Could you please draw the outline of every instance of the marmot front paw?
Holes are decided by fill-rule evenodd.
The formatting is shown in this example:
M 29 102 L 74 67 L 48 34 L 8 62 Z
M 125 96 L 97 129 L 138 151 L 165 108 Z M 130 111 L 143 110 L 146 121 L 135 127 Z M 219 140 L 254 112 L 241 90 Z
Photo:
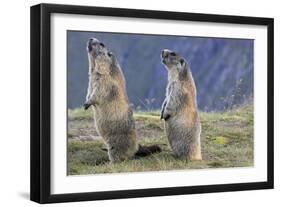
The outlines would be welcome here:
M 163 118 L 166 122 L 171 116 L 170 114 L 165 114 L 164 112 L 163 117 Z
M 86 110 L 92 105 L 90 104 L 86 103 L 83 105 L 84 109 L 85 110 Z

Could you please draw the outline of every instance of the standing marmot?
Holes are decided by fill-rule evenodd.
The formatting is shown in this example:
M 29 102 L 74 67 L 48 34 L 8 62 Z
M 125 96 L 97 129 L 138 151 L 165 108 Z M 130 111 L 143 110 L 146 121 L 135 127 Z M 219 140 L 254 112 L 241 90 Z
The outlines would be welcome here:
M 165 119 L 165 128 L 169 143 L 171 148 L 176 155 L 180 157 L 185 157 L 191 160 L 202 160 L 200 139 L 201 127 L 197 109 L 196 92 L 196 87 L 188 63 L 179 54 L 165 49 L 161 52 L 162 61 L 168 72 L 168 84 L 166 90 L 166 97 L 163 103 L 161 111 L 161 119 Z
M 88 41 L 87 46 L 89 65 L 89 80 L 86 101 L 84 105 L 85 110 L 89 108 L 92 104 L 94 111 L 94 115 L 97 131 L 103 138 L 107 146 L 110 161 L 123 161 L 136 155 L 139 156 L 145 156 L 152 153 L 161 151 L 161 149 L 157 146 L 144 147 L 137 144 L 135 125 L 133 118 L 133 113 L 129 106 L 125 85 L 125 79 L 115 56 L 106 48 L 104 44 L 95 38 L 92 38 Z

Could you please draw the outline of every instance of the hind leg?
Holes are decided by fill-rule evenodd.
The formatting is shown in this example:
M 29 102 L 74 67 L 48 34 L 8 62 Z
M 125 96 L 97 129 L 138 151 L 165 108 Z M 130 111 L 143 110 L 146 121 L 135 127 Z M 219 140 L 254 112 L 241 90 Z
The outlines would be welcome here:
M 120 162 L 126 160 L 127 160 L 134 157 L 135 152 L 137 151 L 137 147 L 136 143 L 130 144 L 128 142 L 123 144 L 122 143 L 117 145 L 116 143 L 114 146 L 108 147 L 108 152 L 109 158 L 111 162 Z
M 186 144 L 182 142 L 182 140 L 181 139 L 177 139 L 174 137 L 175 138 L 170 138 L 169 141 L 169 145 L 173 153 L 176 158 L 186 158 L 188 154 L 188 149 Z
M 190 153 L 189 158 L 191 160 L 195 160 L 193 161 L 198 160 L 202 160 L 201 150 L 200 149 L 196 149 L 193 153 Z
M 190 139 L 186 139 L 182 138 L 183 139 L 176 139 L 174 138 L 169 140 L 169 143 L 174 155 L 178 158 L 182 159 L 195 160 L 202 160 L 201 152 L 201 148 L 200 141 L 197 141 L 193 143 Z
M 112 147 L 108 149 L 108 153 L 109 159 L 111 163 L 120 162 L 121 162 L 127 159 L 127 156 L 122 152 L 114 147 Z
M 202 160 L 201 150 L 200 135 L 199 136 L 195 142 L 191 144 L 191 146 L 189 152 L 189 159 L 192 160 Z

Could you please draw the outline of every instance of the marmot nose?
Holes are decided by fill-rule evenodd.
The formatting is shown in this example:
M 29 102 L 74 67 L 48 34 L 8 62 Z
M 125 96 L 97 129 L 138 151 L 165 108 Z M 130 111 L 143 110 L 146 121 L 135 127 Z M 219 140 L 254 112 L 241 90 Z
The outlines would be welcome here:
M 168 57 L 170 51 L 166 49 L 162 50 L 161 54 L 162 58 L 164 58 Z
M 97 49 L 98 50 L 105 47 L 105 45 L 101 42 L 98 40 L 94 38 L 90 38 L 87 43 L 88 52 L 89 51 L 90 51 L 94 49 Z
M 88 41 L 88 43 L 98 43 L 100 41 L 98 39 L 94 38 L 90 38 Z
M 90 38 L 87 43 L 88 52 L 89 51 L 91 51 L 92 50 L 94 45 L 99 42 L 98 40 L 94 38 Z

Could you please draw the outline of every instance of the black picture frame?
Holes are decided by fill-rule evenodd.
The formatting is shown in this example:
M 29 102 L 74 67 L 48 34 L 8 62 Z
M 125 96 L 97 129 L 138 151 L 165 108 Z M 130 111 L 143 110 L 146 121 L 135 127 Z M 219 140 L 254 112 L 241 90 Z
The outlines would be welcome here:
M 273 55 L 274 33 L 274 19 L 268 18 L 221 15 L 159 11 L 111 8 L 80 6 L 48 4 L 40 4 L 31 7 L 31 35 L 30 39 L 31 45 L 31 55 L 30 59 L 31 65 L 31 145 L 30 159 L 31 161 L 30 178 L 30 200 L 40 203 L 47 203 L 62 202 L 95 200 L 158 196 L 217 192 L 234 191 L 265 189 L 272 189 L 274 186 L 274 150 L 273 144 L 274 128 L 274 87 Z M 51 33 L 50 16 L 53 13 L 59 13 L 123 17 L 175 20 L 201 22 L 242 24 L 267 26 L 267 41 L 268 45 L 267 50 L 267 75 L 268 73 L 267 88 L 268 95 L 267 100 L 268 106 L 267 111 L 268 115 L 267 120 L 267 181 L 263 182 L 255 182 L 232 184 L 226 184 L 195 186 L 162 188 L 129 190 L 98 192 L 91 192 L 67 194 L 50 194 L 50 174 L 51 166 L 50 155 L 51 145 L 50 141 L 51 119 L 51 89 L 50 51 L 50 31 Z

